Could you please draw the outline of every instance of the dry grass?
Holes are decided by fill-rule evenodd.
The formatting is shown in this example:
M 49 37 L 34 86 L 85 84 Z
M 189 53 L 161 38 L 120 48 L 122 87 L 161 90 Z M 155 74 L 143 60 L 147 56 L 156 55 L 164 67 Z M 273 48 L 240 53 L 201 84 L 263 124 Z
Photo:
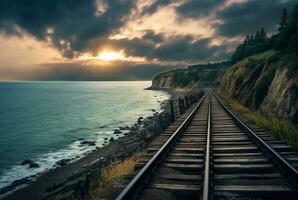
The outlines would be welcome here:
M 240 114 L 249 121 L 255 124 L 260 127 L 265 129 L 269 132 L 276 138 L 285 141 L 294 148 L 294 150 L 298 151 L 298 130 L 296 126 L 291 123 L 272 117 L 267 117 L 258 112 L 254 111 L 251 110 L 241 105 L 238 101 L 234 100 L 222 95 L 220 95 L 230 106 L 233 110 Z
M 134 171 L 134 167 L 135 165 L 141 157 L 141 152 L 138 152 L 133 154 L 133 155 L 122 162 L 117 162 L 110 165 L 106 167 L 101 170 L 101 175 L 99 178 L 98 182 L 91 185 L 89 192 L 89 199 L 94 200 L 102 199 L 101 198 L 102 192 L 104 192 L 106 187 L 111 181 L 116 180 L 120 180 L 122 177 L 131 173 Z
M 140 158 L 141 157 L 141 153 L 135 153 L 134 155 L 124 161 L 120 163 L 116 163 L 109 166 L 103 169 L 101 173 L 101 180 L 103 183 L 107 183 L 115 179 L 121 178 L 121 177 L 130 173 L 133 172 L 134 168 L 135 165 Z

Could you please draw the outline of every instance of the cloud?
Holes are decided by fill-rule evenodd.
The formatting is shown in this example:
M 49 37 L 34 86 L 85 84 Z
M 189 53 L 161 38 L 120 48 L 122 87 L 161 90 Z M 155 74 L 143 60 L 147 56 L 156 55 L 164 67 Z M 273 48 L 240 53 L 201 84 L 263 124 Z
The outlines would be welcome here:
M 216 9 L 226 1 L 227 0 L 190 0 L 185 3 L 177 7 L 176 11 L 182 16 L 192 18 L 204 17 L 209 15 L 210 13 Z
M 244 1 L 246 2 L 235 3 L 224 9 L 217 14 L 217 18 L 223 21 L 223 23 L 217 27 L 217 34 L 228 37 L 234 37 L 241 36 L 249 34 L 254 34 L 259 28 L 264 27 L 268 32 L 272 33 L 277 31 L 277 26 L 280 16 L 282 8 L 292 9 L 296 2 L 293 0 L 286 0 L 288 1 L 280 0 L 274 0 L 276 1 L 268 0 L 261 0 L 263 1 L 256 0 Z
M 150 19 L 151 15 L 160 11 L 161 8 L 171 5 L 175 10 L 179 21 L 175 21 L 181 26 L 174 25 L 176 29 L 183 29 L 190 17 L 192 21 L 200 22 L 202 18 L 209 18 L 209 21 L 201 21 L 205 23 L 205 30 L 208 26 L 208 36 L 191 35 L 191 32 L 186 35 L 177 31 L 175 36 L 172 29 L 170 35 L 166 26 L 158 30 L 163 32 L 156 32 L 153 26 L 146 30 L 145 27 L 141 27 L 145 34 L 141 37 L 126 38 L 116 41 L 112 41 L 109 37 L 118 31 L 129 22 L 131 13 L 136 9 L 136 4 L 140 1 L 122 0 L 53 0 L 49 1 L 31 0 L 2 0 L 0 3 L 0 29 L 7 34 L 21 35 L 23 30 L 30 34 L 41 41 L 46 41 L 51 44 L 56 48 L 66 57 L 71 58 L 83 52 L 91 52 L 96 54 L 98 50 L 110 45 L 119 49 L 125 49 L 128 54 L 143 56 L 152 59 L 157 58 L 163 60 L 172 60 L 185 59 L 188 61 L 196 61 L 213 56 L 208 53 L 216 53 L 216 49 L 208 44 L 209 40 L 204 40 L 207 38 L 214 38 L 218 36 L 225 37 L 238 37 L 245 34 L 251 34 L 263 25 L 270 32 L 276 29 L 276 26 L 282 7 L 288 8 L 294 5 L 294 0 L 278 0 L 274 1 L 268 0 L 233 1 L 223 0 L 193 0 L 183 1 L 163 0 L 155 1 L 143 7 L 143 10 L 134 18 L 141 17 Z M 221 24 L 212 22 L 212 20 L 217 21 L 221 21 Z M 197 29 L 202 29 L 202 35 L 204 32 L 200 24 Z M 222 7 L 228 2 L 230 2 L 227 7 Z M 168 10 L 163 10 L 163 12 L 171 12 Z M 199 24 L 191 23 L 194 26 Z
M 76 52 L 79 52 L 89 50 L 91 42 L 97 39 L 102 40 L 109 37 L 112 32 L 124 24 L 125 18 L 130 12 L 134 6 L 134 1 L 128 0 L 101 0 L 103 3 L 99 5 L 105 5 L 105 9 L 102 9 L 100 15 L 98 13 L 98 7 L 95 3 L 99 1 L 89 0 L 52 0 L 48 1 L 32 0 L 2 0 L 0 3 L 0 28 L 7 34 L 19 34 L 17 27 L 19 27 L 35 37 L 39 40 L 49 41 L 67 57 L 73 57 Z
M 141 14 L 143 15 L 148 14 L 152 14 L 156 12 L 160 7 L 166 6 L 170 4 L 171 4 L 172 1 L 170 0 L 157 0 L 155 1 L 151 4 L 150 5 L 145 7 L 142 11 Z
M 152 30 L 149 30 L 143 35 L 142 39 L 147 40 L 149 40 L 155 43 L 161 43 L 164 39 L 164 35 L 162 34 L 157 34 L 153 31 Z
M 113 47 L 113 49 L 124 50 L 125 54 L 132 56 L 139 57 L 143 57 L 150 61 L 156 60 L 163 61 L 174 61 L 176 62 L 183 61 L 187 63 L 214 61 L 212 59 L 223 60 L 227 58 L 227 54 L 224 53 L 229 46 L 224 44 L 217 46 L 211 45 L 212 38 L 207 38 L 197 39 L 190 35 L 179 35 L 168 37 L 162 34 L 156 34 L 151 31 L 146 33 L 143 37 L 139 38 L 112 40 L 107 42 L 107 46 Z M 216 59 L 213 55 L 217 55 Z
M 167 40 L 167 42 L 156 48 L 152 57 L 157 58 L 161 60 L 171 61 L 175 61 L 184 60 L 190 62 L 196 62 L 209 61 L 213 54 L 217 52 L 218 51 L 224 51 L 225 46 L 224 45 L 220 47 L 218 46 L 210 46 L 211 38 L 200 39 L 196 40 L 193 37 L 189 36 L 182 36 L 178 37 L 174 37 Z M 218 59 L 226 59 L 222 57 Z

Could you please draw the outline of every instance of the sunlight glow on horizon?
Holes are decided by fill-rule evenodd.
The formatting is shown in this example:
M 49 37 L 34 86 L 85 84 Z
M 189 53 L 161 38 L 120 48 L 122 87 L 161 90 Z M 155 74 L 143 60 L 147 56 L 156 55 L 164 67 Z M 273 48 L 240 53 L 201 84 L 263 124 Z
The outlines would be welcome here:
M 97 57 L 100 60 L 106 61 L 121 60 L 125 58 L 125 56 L 122 52 L 108 51 L 103 51 L 99 53 Z
M 120 61 L 127 60 L 127 59 L 123 51 L 118 52 L 120 51 L 108 50 L 105 50 L 98 52 L 97 56 L 93 56 L 89 53 L 87 53 L 87 52 L 78 57 L 78 60 L 81 61 L 95 62 L 106 63 L 106 64 L 115 61 Z

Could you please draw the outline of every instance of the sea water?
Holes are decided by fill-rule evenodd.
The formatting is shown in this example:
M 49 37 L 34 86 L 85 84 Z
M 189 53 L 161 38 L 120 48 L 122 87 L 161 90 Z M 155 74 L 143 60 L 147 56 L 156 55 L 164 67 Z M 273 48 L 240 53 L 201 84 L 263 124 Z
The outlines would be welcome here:
M 161 103 L 169 98 L 169 95 L 164 92 L 158 91 L 144 90 L 144 88 L 149 87 L 152 82 L 145 82 L 133 81 L 131 82 L 4 82 L 0 83 L 0 188 L 7 186 L 16 180 L 37 174 L 53 167 L 58 160 L 65 159 L 77 159 L 96 148 L 95 146 L 81 145 L 81 140 L 96 141 L 96 146 L 101 147 L 105 138 L 115 137 L 114 130 L 120 126 L 129 126 L 135 123 L 139 117 L 144 117 L 152 115 L 154 110 L 161 112 Z M 29 158 L 41 166 L 37 168 L 29 168 L 28 165 L 23 166 L 19 164 Z

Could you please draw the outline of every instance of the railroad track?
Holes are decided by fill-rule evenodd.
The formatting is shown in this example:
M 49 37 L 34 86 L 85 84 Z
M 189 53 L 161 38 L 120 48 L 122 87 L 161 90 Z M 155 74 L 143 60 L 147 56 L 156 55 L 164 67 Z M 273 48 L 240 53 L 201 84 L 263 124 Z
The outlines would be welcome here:
M 116 200 L 129 199 L 231 199 L 297 199 L 298 172 L 290 161 L 298 160 L 296 154 L 283 143 L 266 138 L 264 131 L 255 132 L 248 127 L 212 93 L 208 91 L 202 99 L 177 120 L 171 126 L 152 147 L 148 148 L 147 152 L 136 166 L 137 174 L 118 196 Z

